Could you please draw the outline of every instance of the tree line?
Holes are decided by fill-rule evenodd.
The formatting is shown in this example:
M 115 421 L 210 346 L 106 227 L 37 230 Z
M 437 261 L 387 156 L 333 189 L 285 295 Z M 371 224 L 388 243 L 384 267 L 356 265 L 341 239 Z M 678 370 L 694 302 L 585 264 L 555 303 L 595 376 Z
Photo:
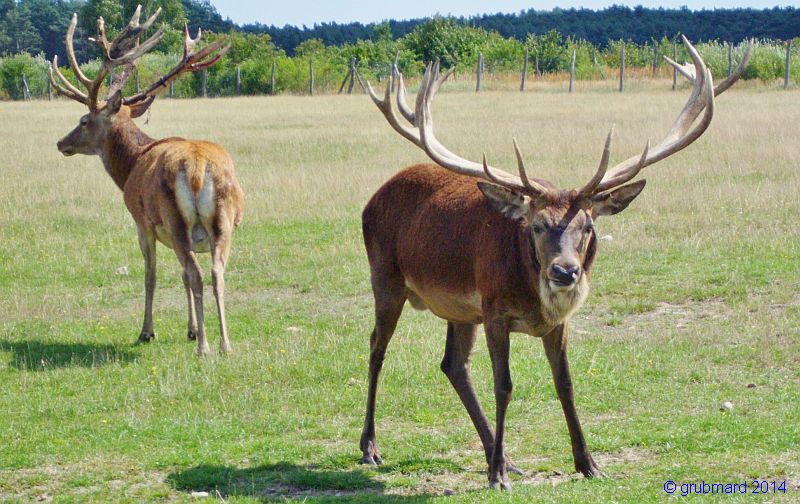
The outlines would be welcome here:
M 625 64 L 629 68 L 663 65 L 660 55 L 672 55 L 675 32 L 658 34 L 658 25 L 646 40 L 636 42 L 633 32 L 598 41 L 554 29 L 509 36 L 497 29 L 478 26 L 477 20 L 522 19 L 541 14 L 570 18 L 594 11 L 556 10 L 545 14 L 534 11 L 511 15 L 496 15 L 467 19 L 440 17 L 417 21 L 404 35 L 398 37 L 397 22 L 392 21 L 369 25 L 329 25 L 361 27 L 356 38 L 331 42 L 320 32 L 320 37 L 303 39 L 295 45 L 289 42 L 278 43 L 275 37 L 297 32 L 289 26 L 271 35 L 272 27 L 237 26 L 221 17 L 208 0 L 0 0 L 0 100 L 47 96 L 47 61 L 57 54 L 61 63 L 65 62 L 64 36 L 73 12 L 78 12 L 80 21 L 75 37 L 75 53 L 89 75 L 99 67 L 99 51 L 86 39 L 96 33 L 96 17 L 103 16 L 112 36 L 126 23 L 138 3 L 143 5 L 143 16 L 162 8 L 161 20 L 166 26 L 166 35 L 154 54 L 149 54 L 140 62 L 138 79 L 132 79 L 128 86 L 135 86 L 136 81 L 148 82 L 168 70 L 177 60 L 182 48 L 182 28 L 185 22 L 194 29 L 203 27 L 207 41 L 225 34 L 233 44 L 227 58 L 204 74 L 187 76 L 178 81 L 170 93 L 178 97 L 209 95 L 303 93 L 309 90 L 310 66 L 314 67 L 316 88 L 320 91 L 337 90 L 354 60 L 360 73 L 372 79 L 385 79 L 394 61 L 405 75 L 419 75 L 425 62 L 438 58 L 446 68 L 454 67 L 460 72 L 473 71 L 481 53 L 488 73 L 520 72 L 527 52 L 532 72 L 541 74 L 568 71 L 573 51 L 576 55 L 575 74 L 578 79 L 602 78 L 619 66 L 622 44 L 625 48 Z M 785 46 L 782 41 L 763 39 L 757 43 L 751 65 L 744 77 L 770 80 L 784 76 Z M 724 75 L 729 65 L 728 55 L 735 59 L 741 56 L 742 46 L 715 39 L 698 45 L 715 75 Z M 800 11 L 789 8 L 747 12 L 765 14 L 782 13 L 770 26 L 777 33 L 787 17 L 796 19 Z M 644 18 L 661 11 L 668 20 L 670 13 L 693 14 L 685 9 L 674 11 L 614 7 L 598 12 L 606 16 L 611 11 L 640 12 Z M 798 64 L 793 67 L 792 80 L 799 81 Z M 793 58 L 797 60 L 800 40 L 793 45 Z M 799 18 L 791 29 L 800 30 Z M 311 32 L 328 24 L 300 31 Z M 509 29 L 514 23 L 499 24 Z M 680 50 L 679 61 L 687 58 Z

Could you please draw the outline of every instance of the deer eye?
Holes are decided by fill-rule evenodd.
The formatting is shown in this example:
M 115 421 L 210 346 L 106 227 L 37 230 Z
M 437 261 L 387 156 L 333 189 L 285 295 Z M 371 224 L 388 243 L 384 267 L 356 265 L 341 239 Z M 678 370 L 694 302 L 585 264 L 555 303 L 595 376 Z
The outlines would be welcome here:
M 85 116 L 80 119 L 80 123 L 82 126 L 86 126 L 88 124 L 89 120 L 89 118 Z
M 537 234 L 542 234 L 544 231 L 543 227 L 539 225 L 533 225 L 532 228 L 534 233 Z
M 594 231 L 594 227 L 592 224 L 588 224 L 585 228 L 585 230 L 583 230 L 587 233 L 590 233 Z

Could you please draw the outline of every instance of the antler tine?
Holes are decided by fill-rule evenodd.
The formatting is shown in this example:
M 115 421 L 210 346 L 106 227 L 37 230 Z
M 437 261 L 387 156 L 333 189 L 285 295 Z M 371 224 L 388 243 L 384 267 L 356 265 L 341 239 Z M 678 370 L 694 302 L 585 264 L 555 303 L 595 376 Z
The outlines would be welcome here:
M 405 138 L 419 147 L 424 148 L 420 139 L 419 132 L 401 123 L 395 114 L 391 102 L 391 80 L 388 80 L 384 99 L 379 98 L 369 81 L 363 79 L 357 71 L 356 74 L 362 87 L 385 117 L 392 128 L 399 133 Z
M 184 58 L 188 58 L 192 50 L 200 40 L 202 36 L 202 30 L 198 27 L 198 33 L 196 38 L 192 40 L 187 23 L 184 26 L 184 51 L 183 49 Z
M 614 125 L 612 125 L 608 134 L 605 144 L 600 163 L 595 174 L 578 192 L 581 196 L 588 196 L 592 194 L 602 180 L 606 173 L 610 156 L 610 150 L 613 132 L 614 130 Z
M 742 75 L 749 64 L 751 56 L 752 44 L 752 40 L 749 40 L 741 61 L 735 70 L 724 80 L 714 87 L 714 95 L 715 97 L 721 94 L 731 87 Z M 693 84 L 695 83 L 695 74 L 688 71 L 685 66 L 678 63 L 666 56 L 663 56 L 666 61 Z
M 715 87 L 714 90 L 715 97 L 727 90 L 740 78 L 748 66 L 750 61 L 753 43 L 750 39 L 740 62 L 740 63 L 730 76 L 729 76 Z
M 407 121 L 413 124 L 416 124 L 416 117 L 415 112 L 411 110 L 407 103 L 407 93 L 402 73 L 398 72 L 397 104 L 398 108 Z
M 49 80 L 58 93 L 69 98 L 84 104 L 88 106 L 88 96 L 73 85 L 60 71 L 58 66 L 57 55 L 55 55 L 50 67 L 48 69 Z M 63 83 L 63 86 L 56 81 L 56 75 L 61 83 Z
M 606 174 L 594 190 L 593 195 L 622 184 L 632 179 L 641 169 L 665 158 L 681 150 L 689 145 L 702 135 L 709 125 L 713 117 L 715 95 L 712 76 L 696 49 L 683 35 L 683 41 L 693 61 L 695 69 L 695 76 L 687 78 L 693 83 L 693 90 L 687 102 L 663 140 L 651 150 L 647 148 L 642 156 L 634 156 L 617 165 Z M 702 112 L 703 116 L 698 124 L 693 125 Z M 671 61 L 676 68 L 680 66 Z
M 539 193 L 546 193 L 547 189 L 536 182 L 532 182 L 527 176 L 523 157 L 516 138 L 512 138 L 512 139 L 517 160 L 519 173 L 519 176 L 523 184 L 528 190 Z
M 425 152 L 438 164 L 454 172 L 469 176 L 486 179 L 504 187 L 517 191 L 527 192 L 532 190 L 525 186 L 520 178 L 503 171 L 492 168 L 487 163 L 479 164 L 460 157 L 445 147 L 435 138 L 431 106 L 432 99 L 443 82 L 449 77 L 451 71 L 440 77 L 438 73 L 439 66 L 438 62 L 431 66 L 429 78 L 426 82 L 426 87 L 420 90 L 423 95 L 421 110 L 417 110 L 418 118 L 418 127 Z
M 91 85 L 93 81 L 90 79 L 82 72 L 75 56 L 73 41 L 75 29 L 76 29 L 78 20 L 77 13 L 74 13 L 67 32 L 66 41 L 66 48 L 67 56 L 74 73 L 80 82 L 87 86 Z

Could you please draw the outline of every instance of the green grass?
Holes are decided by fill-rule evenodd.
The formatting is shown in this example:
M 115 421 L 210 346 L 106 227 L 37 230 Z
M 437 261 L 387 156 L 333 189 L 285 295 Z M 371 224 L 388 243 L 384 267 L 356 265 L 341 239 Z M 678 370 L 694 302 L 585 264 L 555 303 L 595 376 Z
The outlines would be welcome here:
M 119 193 L 94 157 L 61 158 L 53 144 L 78 121 L 80 107 L 66 103 L 0 103 L 0 172 L 0 313 L 0 500 L 72 502 L 195 502 L 193 490 L 230 503 L 281 500 L 387 502 L 634 502 L 662 500 L 664 481 L 729 483 L 755 478 L 789 482 L 786 495 L 716 497 L 723 502 L 797 501 L 800 491 L 800 236 L 797 232 L 800 145 L 790 125 L 800 124 L 799 92 L 774 93 L 748 89 L 721 96 L 713 125 L 699 143 L 646 171 L 649 186 L 624 214 L 597 222 L 602 241 L 589 300 L 573 319 L 570 354 L 577 404 L 591 450 L 610 479 L 591 481 L 574 477 L 569 438 L 541 345 L 531 337 L 514 335 L 511 362 L 515 388 L 508 419 L 508 454 L 528 475 L 514 478 L 510 496 L 486 490 L 485 464 L 476 432 L 438 365 L 444 346 L 445 322 L 407 307 L 388 353 L 378 399 L 378 440 L 387 464 L 375 470 L 359 466 L 372 303 L 360 229 L 360 209 L 382 182 L 402 167 L 426 158 L 391 131 L 365 96 L 290 97 L 156 102 L 146 131 L 155 136 L 177 135 L 215 140 L 231 150 L 247 199 L 244 224 L 236 233 L 227 278 L 228 323 L 235 354 L 200 361 L 185 338 L 185 299 L 177 262 L 170 251 L 159 247 L 155 317 L 156 341 L 135 347 L 143 308 L 143 267 L 132 223 Z M 518 137 L 536 173 L 561 185 L 577 185 L 592 173 L 609 123 L 617 123 L 613 159 L 623 159 L 665 132 L 686 94 L 653 90 L 621 95 L 590 91 L 572 96 L 556 93 L 444 93 L 437 105 L 437 135 L 454 150 L 476 160 L 485 149 L 494 165 L 513 167 L 512 134 Z M 485 345 L 480 344 L 473 360 L 474 382 L 492 417 L 491 370 Z M 213 348 L 218 341 L 217 316 L 208 302 L 207 325 Z M 726 399 L 735 405 L 729 414 L 718 409 Z M 115 274 L 124 265 L 130 275 Z

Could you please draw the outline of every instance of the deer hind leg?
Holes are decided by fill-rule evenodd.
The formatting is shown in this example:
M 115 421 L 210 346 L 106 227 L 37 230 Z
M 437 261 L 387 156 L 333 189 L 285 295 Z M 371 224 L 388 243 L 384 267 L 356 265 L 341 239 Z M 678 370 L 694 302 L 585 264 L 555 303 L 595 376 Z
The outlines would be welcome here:
M 211 242 L 212 264 L 212 278 L 214 293 L 218 311 L 221 337 L 220 346 L 221 353 L 230 353 L 232 349 L 229 341 L 227 329 L 224 298 L 225 288 L 224 273 L 230 251 L 231 243 L 232 225 L 227 219 L 221 209 L 217 214 L 216 219 L 216 225 L 210 226 L 213 230 Z
M 192 298 L 189 303 L 190 317 L 190 325 L 192 306 L 191 302 L 193 300 L 197 326 L 197 351 L 199 356 L 207 356 L 210 352 L 205 332 L 203 302 L 203 284 L 202 271 L 195 254 L 192 250 L 192 241 L 187 224 L 176 207 L 168 210 L 165 220 L 168 226 L 172 241 L 174 251 L 183 269 L 184 282 L 188 285 Z
M 188 316 L 188 320 L 187 339 L 194 342 L 197 338 L 198 330 L 198 326 L 194 301 L 194 298 L 188 276 L 185 270 L 182 273 L 182 278 L 187 296 Z
M 491 458 L 494 450 L 495 438 L 494 432 L 481 406 L 471 378 L 470 369 L 470 361 L 472 352 L 477 336 L 477 326 L 473 324 L 463 324 L 448 322 L 448 327 L 445 351 L 441 364 L 441 370 L 448 378 L 468 413 L 481 440 L 485 453 L 487 464 L 491 465 Z M 517 474 L 524 474 L 513 465 L 506 456 L 506 467 L 508 471 Z
M 147 343 L 156 337 L 153 328 L 153 317 L 152 313 L 154 292 L 156 284 L 156 248 L 154 235 L 140 228 L 138 231 L 138 238 L 145 264 L 145 302 L 144 319 L 142 329 L 138 339 L 138 343 Z
M 369 380 L 367 405 L 364 425 L 360 442 L 360 446 L 363 455 L 362 464 L 378 465 L 383 463 L 376 441 L 375 430 L 375 416 L 376 396 L 379 376 L 383 363 L 387 347 L 394 332 L 405 302 L 405 285 L 401 275 L 397 273 L 388 274 L 376 271 L 373 267 L 372 281 L 375 304 L 375 326 L 370 338 Z

